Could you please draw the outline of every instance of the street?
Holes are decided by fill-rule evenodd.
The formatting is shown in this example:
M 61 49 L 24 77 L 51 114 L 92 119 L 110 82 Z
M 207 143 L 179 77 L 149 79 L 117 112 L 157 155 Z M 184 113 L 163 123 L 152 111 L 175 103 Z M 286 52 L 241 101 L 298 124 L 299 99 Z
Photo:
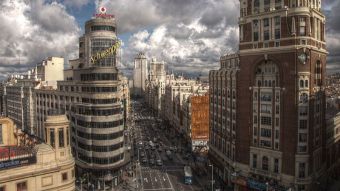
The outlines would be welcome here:
M 181 146 L 181 142 L 176 140 L 174 132 L 165 128 L 163 121 L 154 117 L 150 111 L 142 106 L 141 102 L 133 102 L 133 117 L 134 148 L 134 156 L 133 161 L 136 165 L 136 176 L 138 190 L 151 191 L 162 190 L 166 191 L 199 190 L 203 190 L 193 174 L 192 184 L 184 184 L 184 166 L 190 164 L 191 160 L 187 157 L 188 161 L 183 159 L 185 155 L 187 155 L 185 148 Z

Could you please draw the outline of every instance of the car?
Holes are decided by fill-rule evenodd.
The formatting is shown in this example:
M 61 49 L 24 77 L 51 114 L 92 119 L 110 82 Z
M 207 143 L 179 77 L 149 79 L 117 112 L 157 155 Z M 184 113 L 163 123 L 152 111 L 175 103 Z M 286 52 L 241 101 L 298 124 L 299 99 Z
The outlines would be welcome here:
M 163 164 L 162 160 L 161 159 L 157 159 L 159 160 L 156 160 L 156 162 L 158 166 L 162 166 Z
M 143 153 L 142 151 L 140 154 L 141 157 L 144 157 L 145 155 L 144 151 Z
M 161 147 L 159 147 L 158 150 L 158 152 L 162 152 L 163 151 Z
M 149 162 L 151 164 L 149 165 L 154 165 L 155 163 L 154 159 L 151 158 Z

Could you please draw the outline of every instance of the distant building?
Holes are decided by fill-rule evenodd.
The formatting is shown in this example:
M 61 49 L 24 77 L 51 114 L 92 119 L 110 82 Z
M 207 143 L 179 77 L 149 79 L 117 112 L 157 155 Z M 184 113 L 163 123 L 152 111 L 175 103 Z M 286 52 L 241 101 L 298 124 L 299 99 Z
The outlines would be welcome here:
M 161 111 L 161 105 L 162 99 L 161 101 L 162 96 L 165 92 L 166 74 L 165 69 L 165 65 L 164 61 L 160 62 L 155 59 L 157 58 L 152 58 L 151 62 L 150 63 L 150 68 L 146 85 L 145 98 L 146 102 L 154 111 L 157 115 L 161 114 L 158 112 Z
M 148 64 L 146 56 L 145 57 L 144 53 L 139 53 L 135 59 L 134 62 L 133 81 L 133 95 L 138 96 L 143 96 L 146 88 L 146 82 L 148 78 Z
M 3 88 L 1 93 L 3 110 L 3 115 L 13 119 L 19 129 L 29 134 L 34 135 L 38 133 L 35 128 L 35 105 L 34 90 L 43 86 L 50 86 L 56 88 L 58 80 L 63 80 L 64 59 L 57 57 L 50 57 L 40 63 L 33 69 L 28 71 L 26 75 L 21 75 L 11 76 L 8 81 L 3 84 Z
M 0 145 L 0 190 L 18 190 L 37 191 L 35 190 L 45 191 L 52 190 L 75 191 L 75 172 L 74 167 L 75 163 L 71 153 L 69 130 L 69 123 L 65 115 L 60 116 L 49 116 L 47 119 L 46 124 L 48 135 L 47 142 L 35 145 L 34 147 L 22 145 L 22 146 L 16 144 L 21 141 L 15 140 L 19 137 L 15 136 L 16 131 L 14 123 L 8 118 L 0 118 L 0 129 L 4 133 L 0 134 L 3 141 Z
M 340 111 L 334 115 L 331 115 L 327 116 L 326 121 L 327 126 L 326 139 L 326 151 L 327 159 L 326 164 L 327 162 L 327 168 L 334 171 L 335 170 L 339 172 L 340 172 Z M 337 168 L 332 169 L 332 168 L 337 166 Z

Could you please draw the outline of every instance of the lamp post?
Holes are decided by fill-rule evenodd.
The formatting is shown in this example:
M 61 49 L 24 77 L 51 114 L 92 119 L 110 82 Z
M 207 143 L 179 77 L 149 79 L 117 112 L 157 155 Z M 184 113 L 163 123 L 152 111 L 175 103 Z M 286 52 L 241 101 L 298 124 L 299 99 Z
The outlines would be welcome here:
M 214 180 L 213 175 L 214 173 L 213 168 L 213 164 L 208 165 L 212 167 L 212 171 L 211 184 L 211 190 L 213 191 L 214 189 Z

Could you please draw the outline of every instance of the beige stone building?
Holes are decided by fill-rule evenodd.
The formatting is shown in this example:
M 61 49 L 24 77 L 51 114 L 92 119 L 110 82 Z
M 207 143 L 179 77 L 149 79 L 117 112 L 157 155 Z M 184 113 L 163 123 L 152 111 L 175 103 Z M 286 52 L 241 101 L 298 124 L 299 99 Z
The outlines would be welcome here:
M 35 145 L 36 146 L 21 146 L 17 145 L 18 141 L 18 137 L 16 133 L 17 131 L 12 120 L 8 118 L 4 118 L 0 119 L 2 143 L 0 147 L 0 191 L 45 191 L 50 190 L 71 191 L 75 191 L 75 174 L 74 167 L 75 163 L 71 153 L 69 134 L 69 123 L 65 115 L 57 115 L 55 116 L 48 116 L 46 121 L 47 135 L 47 142 Z
M 35 99 L 34 90 L 39 88 L 43 86 L 48 86 L 56 88 L 57 82 L 59 80 L 63 80 L 64 58 L 56 57 L 49 57 L 44 60 L 36 65 L 36 67 L 31 69 L 24 75 L 12 75 L 8 80 L 3 86 L 1 90 L 0 95 L 2 99 L 3 115 L 12 119 L 18 127 L 23 131 L 28 134 L 34 135 L 38 135 L 38 133 L 34 127 L 36 127 L 35 120 Z

